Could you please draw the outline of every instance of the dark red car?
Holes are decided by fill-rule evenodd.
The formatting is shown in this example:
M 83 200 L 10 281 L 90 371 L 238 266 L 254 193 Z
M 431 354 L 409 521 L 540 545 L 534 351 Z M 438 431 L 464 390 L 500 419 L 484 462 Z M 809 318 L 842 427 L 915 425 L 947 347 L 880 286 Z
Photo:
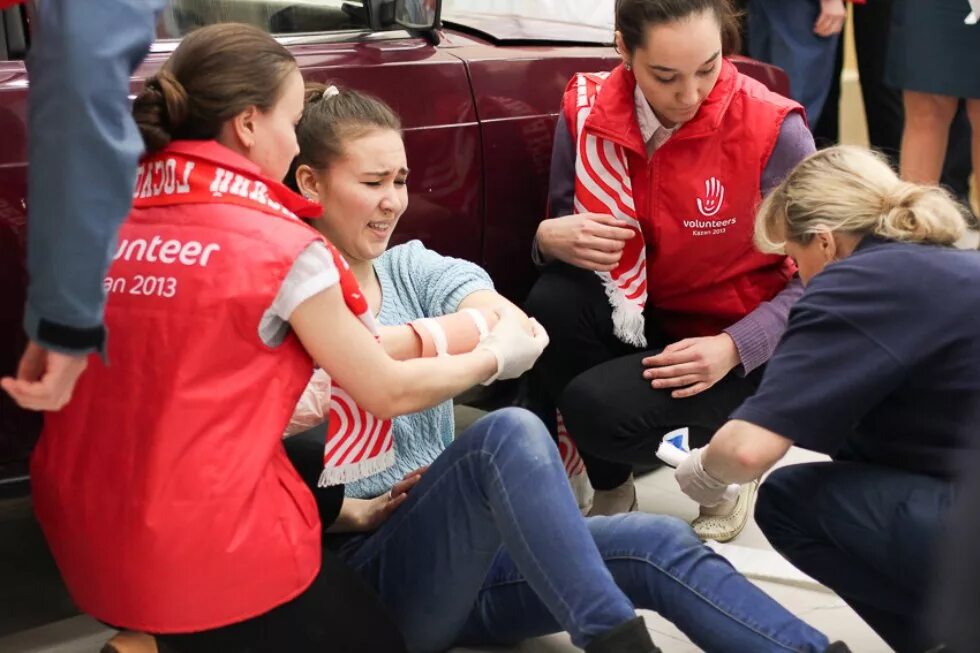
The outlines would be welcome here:
M 159 22 L 157 42 L 133 81 L 133 90 L 165 60 L 183 34 L 200 25 L 234 20 L 258 25 L 275 34 L 295 54 L 307 80 L 332 80 L 373 93 L 390 104 L 402 117 L 411 169 L 410 206 L 394 238 L 399 242 L 418 237 L 436 251 L 482 263 L 505 295 L 520 301 L 535 278 L 529 247 L 537 224 L 544 216 L 552 140 L 561 94 L 573 72 L 611 69 L 618 61 L 609 26 L 573 23 L 570 0 L 557 1 L 547 19 L 493 12 L 493 0 L 455 0 L 447 4 L 440 26 L 408 30 L 393 21 L 410 9 L 442 11 L 442 0 L 205 0 L 174 0 Z M 35 2 L 0 12 L 0 375 L 12 374 L 25 344 L 21 323 L 25 292 L 27 74 L 24 66 Z M 26 479 L 26 458 L 40 430 L 40 415 L 19 410 L 5 393 L 0 392 L 0 483 Z M 739 68 L 786 94 L 788 82 L 780 70 L 741 58 Z M 613 0 L 590 0 L 590 14 L 602 3 L 613 13 Z

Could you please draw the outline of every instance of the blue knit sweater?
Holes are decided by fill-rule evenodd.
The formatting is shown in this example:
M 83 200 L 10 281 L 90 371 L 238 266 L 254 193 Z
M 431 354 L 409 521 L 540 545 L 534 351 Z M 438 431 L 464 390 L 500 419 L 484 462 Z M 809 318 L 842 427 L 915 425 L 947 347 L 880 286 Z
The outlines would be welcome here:
M 391 248 L 375 261 L 375 268 L 382 290 L 382 303 L 378 318 L 383 325 L 399 325 L 424 317 L 436 317 L 455 312 L 466 297 L 476 291 L 494 288 L 489 275 L 478 266 L 468 261 L 442 256 L 426 248 L 417 240 Z M 396 462 L 389 469 L 346 486 L 346 496 L 358 498 L 370 498 L 386 492 L 408 472 L 433 462 L 454 437 L 454 422 L 452 402 L 448 401 L 433 408 L 394 419 L 393 427 Z

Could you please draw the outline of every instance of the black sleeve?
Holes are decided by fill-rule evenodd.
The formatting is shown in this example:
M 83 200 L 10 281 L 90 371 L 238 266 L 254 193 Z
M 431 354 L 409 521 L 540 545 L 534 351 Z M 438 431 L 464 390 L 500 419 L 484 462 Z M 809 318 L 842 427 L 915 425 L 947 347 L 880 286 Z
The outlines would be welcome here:
M 787 331 L 768 365 L 758 392 L 733 413 L 732 418 L 750 422 L 790 439 L 799 446 L 832 455 L 838 452 L 845 439 L 853 432 L 859 421 L 903 380 L 905 369 L 892 353 L 858 327 L 820 302 L 807 302 L 805 296 L 791 312 Z
M 557 122 L 554 139 L 549 184 L 549 197 L 547 217 L 560 217 L 572 214 L 574 210 L 575 173 L 576 153 L 574 140 L 563 115 L 561 113 Z
M 318 487 L 318 480 L 323 467 L 323 456 L 326 433 L 326 425 L 321 425 L 308 431 L 285 439 L 284 446 L 288 458 L 313 494 L 317 504 L 322 525 L 324 529 L 328 528 L 339 516 L 344 497 L 344 486 L 340 485 L 323 488 Z

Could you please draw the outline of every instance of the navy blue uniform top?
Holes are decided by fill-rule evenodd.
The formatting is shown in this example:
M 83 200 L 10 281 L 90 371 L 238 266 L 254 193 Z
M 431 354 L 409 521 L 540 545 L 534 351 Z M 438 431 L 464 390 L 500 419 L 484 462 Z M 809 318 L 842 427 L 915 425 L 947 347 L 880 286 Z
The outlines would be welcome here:
M 791 439 L 798 445 L 842 459 L 860 460 L 945 477 L 958 473 L 963 453 L 980 434 L 980 256 L 979 252 L 894 242 L 867 236 L 851 256 L 831 265 L 814 278 L 790 314 L 788 328 L 768 366 L 758 392 L 735 411 L 732 418 L 747 421 Z

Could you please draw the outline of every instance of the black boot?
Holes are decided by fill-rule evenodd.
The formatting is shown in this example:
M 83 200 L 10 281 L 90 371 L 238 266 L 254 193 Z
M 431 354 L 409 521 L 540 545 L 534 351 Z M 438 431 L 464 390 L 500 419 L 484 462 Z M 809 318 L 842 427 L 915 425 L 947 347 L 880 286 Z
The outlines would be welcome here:
M 607 632 L 592 641 L 586 648 L 586 653 L 661 653 L 661 651 L 653 642 L 642 617 L 638 617 L 626 622 Z
M 834 643 L 833 643 L 826 649 L 825 649 L 824 653 L 851 653 L 851 651 L 845 643 L 839 641 Z

